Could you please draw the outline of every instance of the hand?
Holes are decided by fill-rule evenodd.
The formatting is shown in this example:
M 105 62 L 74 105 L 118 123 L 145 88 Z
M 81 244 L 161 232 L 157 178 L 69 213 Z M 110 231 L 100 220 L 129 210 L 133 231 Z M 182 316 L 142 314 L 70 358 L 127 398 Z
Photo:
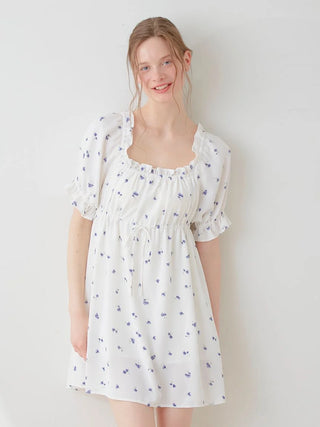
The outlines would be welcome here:
M 87 342 L 88 320 L 88 314 L 84 309 L 83 311 L 75 313 L 70 314 L 71 324 L 71 330 L 70 337 L 71 343 L 75 351 L 85 360 L 87 360 L 86 356 L 87 352 Z

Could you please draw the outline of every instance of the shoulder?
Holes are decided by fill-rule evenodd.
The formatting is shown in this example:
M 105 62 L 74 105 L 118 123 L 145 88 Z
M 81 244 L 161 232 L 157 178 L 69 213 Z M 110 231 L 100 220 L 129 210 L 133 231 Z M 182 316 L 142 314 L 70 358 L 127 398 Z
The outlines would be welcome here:
M 217 155 L 221 154 L 223 156 L 227 154 L 227 153 L 231 153 L 231 148 L 226 142 L 224 139 L 217 135 L 204 129 L 203 130 L 202 137 L 204 146 L 209 150 Z
M 225 140 L 219 136 L 202 128 L 202 142 L 203 148 L 207 155 L 223 158 L 228 155 L 231 155 L 231 147 L 227 144 Z
M 122 125 L 123 117 L 121 113 L 111 112 L 106 112 L 108 113 L 97 114 L 90 120 L 84 132 L 80 145 L 81 151 L 96 152 L 100 155 L 99 152 L 105 152 L 110 147 L 117 145 L 120 140 L 121 142 L 122 134 Z
M 103 135 L 107 137 L 108 140 L 108 134 L 110 137 L 120 132 L 122 128 L 123 120 L 123 114 L 120 112 L 105 112 L 96 115 L 89 124 L 88 128 L 88 132 L 92 133 L 93 132 L 96 137 Z

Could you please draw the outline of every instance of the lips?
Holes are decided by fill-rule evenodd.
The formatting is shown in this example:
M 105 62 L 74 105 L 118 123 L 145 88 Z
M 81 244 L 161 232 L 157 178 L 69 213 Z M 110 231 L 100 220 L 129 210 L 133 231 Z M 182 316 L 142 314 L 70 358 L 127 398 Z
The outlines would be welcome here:
M 166 85 L 170 86 L 172 84 L 170 83 L 166 83 L 158 85 L 152 88 L 156 90 L 157 90 L 156 87 L 161 87 Z

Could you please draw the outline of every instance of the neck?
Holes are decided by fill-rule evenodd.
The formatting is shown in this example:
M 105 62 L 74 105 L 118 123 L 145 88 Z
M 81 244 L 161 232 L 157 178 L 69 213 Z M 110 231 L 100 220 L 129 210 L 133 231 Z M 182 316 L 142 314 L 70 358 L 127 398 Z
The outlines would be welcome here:
M 172 134 L 177 132 L 179 133 L 184 130 L 190 126 L 194 126 L 194 124 L 188 116 L 184 107 L 185 106 L 180 106 L 180 113 L 176 105 L 177 104 L 172 105 L 164 104 L 161 105 L 157 104 L 145 104 L 141 109 L 135 111 L 135 118 L 137 117 L 140 122 L 143 118 L 148 127 L 156 132 L 164 134 Z

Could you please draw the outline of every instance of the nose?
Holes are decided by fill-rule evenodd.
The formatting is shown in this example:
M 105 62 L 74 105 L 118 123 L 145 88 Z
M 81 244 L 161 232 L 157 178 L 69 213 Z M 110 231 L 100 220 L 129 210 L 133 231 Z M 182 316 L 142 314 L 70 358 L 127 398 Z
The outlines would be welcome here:
M 153 81 L 156 83 L 161 82 L 163 80 L 165 72 L 164 74 L 163 70 L 159 67 L 155 67 L 153 71 Z

